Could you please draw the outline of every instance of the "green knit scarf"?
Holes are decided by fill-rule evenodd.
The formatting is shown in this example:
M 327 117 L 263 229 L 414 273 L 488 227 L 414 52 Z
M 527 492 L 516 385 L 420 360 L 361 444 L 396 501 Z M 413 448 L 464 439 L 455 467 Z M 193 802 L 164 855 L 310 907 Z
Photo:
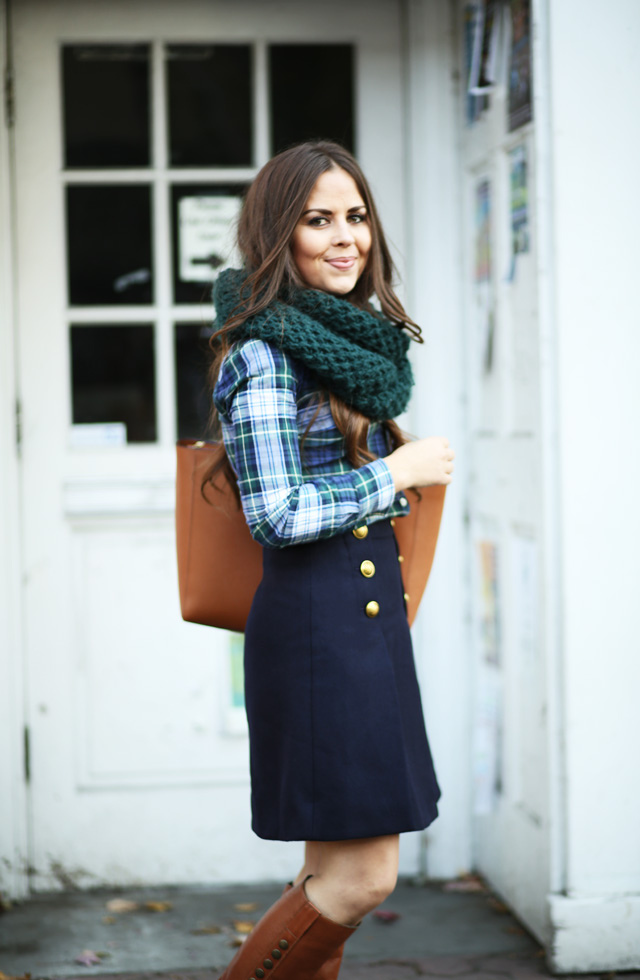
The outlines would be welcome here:
M 287 302 L 277 301 L 261 312 L 251 317 L 230 333 L 230 340 L 258 338 L 276 346 L 309 368 L 323 389 L 330 391 L 373 421 L 386 421 L 405 411 L 410 398 L 413 376 L 407 353 L 410 339 L 406 332 L 380 315 L 357 307 L 347 300 L 324 291 L 309 288 L 293 290 Z M 223 326 L 241 301 L 241 289 L 246 277 L 245 271 L 230 269 L 220 273 L 212 289 L 218 328 Z

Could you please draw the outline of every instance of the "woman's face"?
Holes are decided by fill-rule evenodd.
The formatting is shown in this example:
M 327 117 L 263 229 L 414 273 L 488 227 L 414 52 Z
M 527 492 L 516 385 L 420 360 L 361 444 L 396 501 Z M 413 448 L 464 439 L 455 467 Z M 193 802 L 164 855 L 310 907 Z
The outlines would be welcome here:
M 338 294 L 347 294 L 354 288 L 366 265 L 371 246 L 371 227 L 365 204 L 353 178 L 341 168 L 335 167 L 319 176 L 306 203 L 305 209 L 292 236 L 291 249 L 294 262 L 304 282 L 310 287 Z

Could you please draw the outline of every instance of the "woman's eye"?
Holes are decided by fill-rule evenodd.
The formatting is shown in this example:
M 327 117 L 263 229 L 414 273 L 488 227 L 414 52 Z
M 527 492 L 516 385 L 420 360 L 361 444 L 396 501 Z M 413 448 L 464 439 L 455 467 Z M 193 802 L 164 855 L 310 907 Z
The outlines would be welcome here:
M 310 226 L 319 227 L 325 223 L 327 219 L 321 216 L 317 216 L 309 219 L 308 223 Z
M 366 220 L 366 214 L 362 213 L 357 214 L 350 215 L 350 220 L 355 223 L 361 223 Z

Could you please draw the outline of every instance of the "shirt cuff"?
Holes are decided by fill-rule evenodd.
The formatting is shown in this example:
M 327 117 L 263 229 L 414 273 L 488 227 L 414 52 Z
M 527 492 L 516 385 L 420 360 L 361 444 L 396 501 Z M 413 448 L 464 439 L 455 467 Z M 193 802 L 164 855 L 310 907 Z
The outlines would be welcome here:
M 360 520 L 372 514 L 385 511 L 392 507 L 396 494 L 395 486 L 391 472 L 385 460 L 380 458 L 353 471 L 360 507 L 359 514 Z

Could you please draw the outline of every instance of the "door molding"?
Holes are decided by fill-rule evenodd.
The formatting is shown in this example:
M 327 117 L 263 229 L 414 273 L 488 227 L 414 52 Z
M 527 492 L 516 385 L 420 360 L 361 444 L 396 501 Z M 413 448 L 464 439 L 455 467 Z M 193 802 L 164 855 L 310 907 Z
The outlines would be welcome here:
M 11 898 L 23 898 L 28 894 L 29 840 L 28 799 L 25 777 L 24 748 L 25 743 L 24 650 L 22 641 L 21 534 L 20 478 L 16 417 L 19 392 L 17 382 L 17 333 L 14 283 L 15 279 L 14 220 L 15 188 L 13 178 L 13 138 L 4 98 L 0 112 L 0 214 L 7 216 L 0 224 L 0 403 L 0 456 L 2 477 L 0 481 L 0 677 L 4 680 L 0 686 L 0 892 Z M 10 0 L 0 0 L 0 44 L 3 80 L 11 68 Z

